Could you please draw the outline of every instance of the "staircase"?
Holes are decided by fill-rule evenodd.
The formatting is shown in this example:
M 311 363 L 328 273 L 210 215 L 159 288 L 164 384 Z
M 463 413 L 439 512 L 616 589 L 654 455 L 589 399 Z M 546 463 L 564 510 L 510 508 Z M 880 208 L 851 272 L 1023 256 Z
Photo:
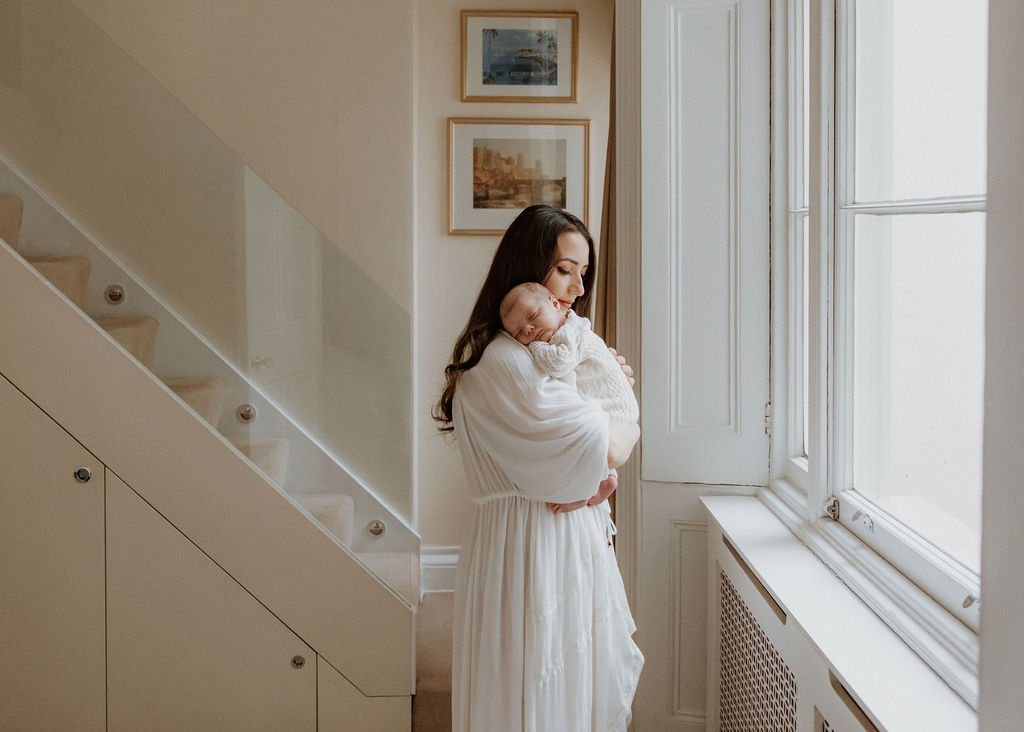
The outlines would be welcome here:
M 145 368 L 153 373 L 206 423 L 219 432 L 277 487 L 288 493 L 313 519 L 353 552 L 368 569 L 414 606 L 419 600 L 419 551 L 401 517 L 381 506 L 371 494 L 332 460 L 318 444 L 240 374 L 216 354 L 165 306 L 146 292 L 146 287 L 112 261 L 100 247 L 88 246 L 82 234 L 72 228 L 61 233 L 65 240 L 53 245 L 61 254 L 48 252 L 50 225 L 36 225 L 39 232 L 23 258 L 80 310 L 99 310 L 90 317 Z M 15 172 L 0 166 L 0 184 L 18 188 L 17 193 L 0 193 L 0 237 L 19 252 L 23 217 L 26 213 L 23 197 L 50 216 L 61 214 L 19 178 Z M 252 423 L 235 418 L 232 401 L 253 405 L 258 417 Z M 110 283 L 94 283 L 97 258 Z M 392 533 L 378 537 L 369 530 L 382 523 Z M 160 346 L 162 366 L 156 364 L 158 348 L 167 327 L 166 346 Z M 116 298 L 107 296 L 110 288 L 117 288 Z M 298 467 L 290 477 L 289 464 Z
M 4 290 L 7 323 L 0 335 L 0 372 L 98 456 L 123 479 L 144 483 L 163 468 L 188 482 L 225 483 L 223 495 L 200 493 L 185 498 L 158 487 L 148 496 L 134 484 L 130 486 L 304 640 L 323 661 L 342 673 L 349 699 L 393 698 L 412 693 L 412 612 L 418 598 L 418 557 L 414 546 L 392 535 L 374 547 L 374 533 L 361 531 L 362 520 L 376 529 L 401 522 L 364 491 L 338 491 L 336 478 L 328 490 L 305 484 L 302 491 L 285 491 L 290 469 L 305 476 L 323 474 L 338 467 L 317 449 L 315 441 L 273 409 L 274 403 L 249 383 L 238 386 L 240 374 L 208 352 L 203 357 L 215 373 L 188 372 L 156 373 L 165 325 L 171 329 L 169 349 L 181 343 L 182 326 L 165 312 L 151 312 L 152 298 L 134 296 L 145 288 L 131 280 L 114 283 L 92 282 L 96 263 L 88 256 L 66 253 L 63 245 L 48 253 L 35 241 L 30 252 L 19 253 L 0 244 L 0 285 Z M 37 341 L 11 321 L 33 305 L 23 293 L 33 292 L 45 311 L 39 315 L 54 331 L 79 332 L 94 344 L 84 313 L 106 288 L 107 311 L 90 318 L 109 337 L 88 360 L 110 364 L 100 368 L 95 389 L 43 380 L 34 361 L 60 358 L 61 343 Z M 188 478 L 191 466 L 168 460 L 145 434 L 155 419 L 159 431 L 184 426 L 172 449 L 178 453 L 193 441 L 225 464 L 225 475 Z M 0 239 L 17 250 L 26 211 L 22 191 L 0 194 Z M 105 425 L 75 424 L 80 412 L 137 424 L 138 444 L 127 444 L 124 434 L 104 444 Z M 254 412 L 268 423 L 259 431 L 235 418 L 232 402 L 240 390 L 259 404 Z M 153 404 L 125 404 L 114 398 L 116 409 L 107 409 L 119 378 L 136 384 Z M 255 558 L 227 537 L 264 532 L 254 540 L 259 552 L 280 556 L 272 560 Z M 45 292 L 20 270 L 19 257 L 64 297 Z M 230 495 L 238 483 L 260 484 L 274 489 Z M 179 412 L 160 395 L 156 377 L 175 398 Z M 403 714 L 391 707 L 382 712 L 404 729 Z M 78 436 L 82 432 L 94 434 L 98 449 Z M 364 706 L 371 718 L 385 708 Z M 314 452 L 316 465 L 311 471 L 306 465 Z M 98 384 L 105 376 L 114 383 Z
M 160 322 L 143 313 L 120 316 L 98 316 L 93 320 L 146 369 L 153 371 Z M 26 261 L 80 309 L 85 309 L 92 262 L 84 256 L 25 256 Z M 215 429 L 219 426 L 224 402 L 225 385 L 217 377 L 187 376 L 168 376 L 161 379 L 179 398 Z M 297 499 L 318 520 L 347 546 L 351 543 L 354 518 L 354 502 L 351 496 L 340 494 L 300 494 Z M 234 443 L 236 448 L 277 485 L 283 485 L 289 454 L 289 442 L 281 438 L 266 438 Z M 15 195 L 0 193 L 0 237 L 17 251 L 24 208 L 21 198 Z M 408 579 L 401 576 L 397 581 L 404 591 Z

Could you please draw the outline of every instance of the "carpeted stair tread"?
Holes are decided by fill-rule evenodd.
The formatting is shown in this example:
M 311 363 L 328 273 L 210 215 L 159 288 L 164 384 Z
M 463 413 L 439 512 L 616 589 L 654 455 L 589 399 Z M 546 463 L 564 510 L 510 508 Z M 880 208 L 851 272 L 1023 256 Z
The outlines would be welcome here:
M 79 308 L 83 308 L 86 300 L 89 277 L 91 270 L 91 263 L 89 259 L 79 256 L 35 256 L 26 258 L 31 265 Z
M 355 513 L 355 503 L 351 496 L 342 494 L 319 493 L 321 494 L 294 494 L 293 497 L 319 522 L 339 539 L 341 543 L 347 546 L 351 546 Z
M 17 196 L 10 194 L 0 194 L 0 236 L 12 249 L 17 249 L 22 220 L 23 206 L 21 199 Z
M 172 377 L 164 380 L 168 387 L 173 391 L 194 410 L 208 423 L 216 428 L 219 422 L 224 400 L 224 383 L 219 379 L 215 378 L 185 377 Z
M 105 316 L 96 318 L 96 322 L 109 334 L 148 369 L 152 369 L 155 351 L 158 322 L 154 318 L 146 316 L 134 317 L 119 317 Z
M 416 611 L 416 692 L 412 707 L 412 732 L 447 732 L 451 730 L 452 642 L 453 592 L 434 592 L 425 594 Z
M 283 438 L 255 438 L 249 440 L 236 442 L 235 446 L 269 477 L 273 482 L 279 486 L 283 485 L 286 473 L 289 450 L 289 442 Z

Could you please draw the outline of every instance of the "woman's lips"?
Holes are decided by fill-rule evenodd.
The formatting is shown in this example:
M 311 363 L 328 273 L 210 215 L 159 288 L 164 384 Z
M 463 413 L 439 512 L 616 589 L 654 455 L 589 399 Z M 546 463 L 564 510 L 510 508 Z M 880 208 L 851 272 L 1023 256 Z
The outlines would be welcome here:
M 569 309 L 573 306 L 573 301 L 561 300 L 560 298 L 559 302 L 564 308 Z

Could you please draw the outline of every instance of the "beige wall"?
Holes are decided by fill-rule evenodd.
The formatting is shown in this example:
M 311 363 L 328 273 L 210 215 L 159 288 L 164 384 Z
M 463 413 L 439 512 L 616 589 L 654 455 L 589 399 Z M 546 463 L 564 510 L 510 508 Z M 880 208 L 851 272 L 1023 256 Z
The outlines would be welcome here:
M 191 116 L 67 3 L 26 1 L 0 4 L 0 64 L 0 131 L 4 157 L 90 234 L 113 249 L 122 263 L 143 277 L 158 295 L 175 294 L 183 315 L 200 327 L 229 357 L 237 358 L 244 334 L 244 263 L 239 191 L 243 166 L 207 129 L 195 123 Z M 35 253 L 64 254 L 68 241 L 34 242 Z M 135 307 L 130 292 L 124 308 Z
M 413 203 L 413 122 L 412 106 L 413 0 L 262 2 L 243 0 L 138 2 L 134 0 L 73 0 L 75 4 L 158 80 L 246 162 L 391 294 L 400 307 L 411 310 Z
M 441 378 L 454 341 L 464 325 L 500 237 L 448 235 L 446 211 L 447 117 L 569 118 L 590 119 L 590 181 L 589 226 L 597 236 L 600 226 L 608 124 L 613 0 L 581 0 L 571 5 L 579 12 L 579 54 L 578 103 L 464 103 L 460 101 L 460 9 L 536 10 L 539 4 L 525 0 L 494 0 L 467 4 L 453 0 L 419 1 L 416 20 L 417 160 L 417 243 L 415 273 L 414 350 L 416 354 L 414 418 L 417 444 L 417 524 L 425 546 L 450 546 L 460 544 L 469 499 L 456 446 L 439 436 L 428 412 L 440 393 Z

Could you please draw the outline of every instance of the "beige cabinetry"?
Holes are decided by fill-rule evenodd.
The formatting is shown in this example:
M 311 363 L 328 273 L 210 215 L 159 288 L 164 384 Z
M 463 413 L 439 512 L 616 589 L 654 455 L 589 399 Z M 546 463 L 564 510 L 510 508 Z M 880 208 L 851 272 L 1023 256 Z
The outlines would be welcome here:
M 361 732 L 365 730 L 386 730 L 395 732 L 411 729 L 411 699 L 407 696 L 385 697 L 366 697 L 326 661 L 320 657 L 318 671 L 318 698 L 319 730 L 326 732 Z
M 105 730 L 104 571 L 104 473 L 102 464 L 12 385 L 0 375 L 0 730 L 41 732 L 47 730 Z M 86 482 L 79 482 L 74 473 L 82 467 L 92 475 Z
M 316 653 L 222 569 L 111 472 L 107 472 L 107 550 L 109 730 L 113 732 L 141 730 L 316 730 Z
M 409 695 L 366 697 L 221 566 L 6 379 L 0 375 L 0 730 L 43 732 L 50 730 L 148 730 L 409 730 L 411 718 Z

